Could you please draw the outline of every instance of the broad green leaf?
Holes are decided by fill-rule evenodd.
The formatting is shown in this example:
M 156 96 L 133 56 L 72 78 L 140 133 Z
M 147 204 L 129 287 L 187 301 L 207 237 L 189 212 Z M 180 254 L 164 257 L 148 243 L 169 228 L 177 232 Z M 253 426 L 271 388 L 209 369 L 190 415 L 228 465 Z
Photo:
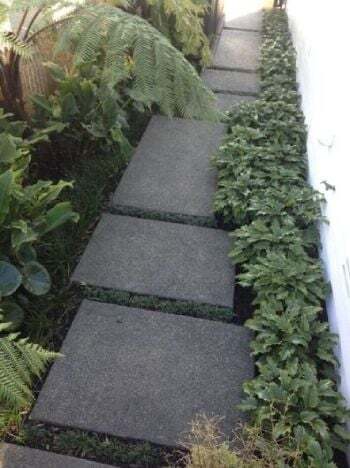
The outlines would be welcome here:
M 79 218 L 78 214 L 72 211 L 70 202 L 63 202 L 58 204 L 47 212 L 44 221 L 43 234 L 55 229 L 60 226 L 69 221 L 77 222 Z
M 79 109 L 77 105 L 76 100 L 73 94 L 72 93 L 68 93 L 63 97 L 61 105 L 62 105 L 62 118 L 63 122 L 65 122 L 69 121 L 74 118 L 74 116 L 78 114 L 79 113 Z
M 16 267 L 9 263 L 10 262 L 0 261 L 0 292 L 1 296 L 8 296 L 14 293 L 18 288 L 21 284 L 22 280 L 22 276 Z
M 58 65 L 52 62 L 45 62 L 44 65 L 47 69 L 48 68 L 51 75 L 56 81 L 61 81 L 65 79 L 66 78 L 66 74 L 63 68 L 62 68 Z
M 23 265 L 30 262 L 38 260 L 37 259 L 37 255 L 35 249 L 29 244 L 22 244 L 19 249 L 16 253 L 18 259 L 21 264 Z
M 4 220 L 8 212 L 9 208 L 9 204 L 11 191 L 11 187 L 13 183 L 14 178 L 13 173 L 10 169 L 4 173 L 0 175 L 0 224 Z
M 16 252 L 22 244 L 27 243 L 31 243 L 37 240 L 38 235 L 31 226 L 29 226 L 27 222 L 23 220 L 20 220 L 12 224 L 13 232 L 12 230 L 11 241 L 12 247 Z
M 51 284 L 51 280 L 50 276 L 45 267 L 38 262 L 33 261 L 24 265 L 22 270 L 23 276 L 23 285 L 27 290 L 33 294 L 38 296 L 46 294 L 50 290 Z
M 8 134 L 4 133 L 0 134 L 0 163 L 10 163 L 14 161 L 18 156 L 19 155 L 17 149 L 16 145 L 12 136 Z
M 49 113 L 51 114 L 51 105 L 49 100 L 43 96 L 39 95 L 35 95 L 31 96 L 31 98 L 32 101 L 36 106 L 45 110 Z

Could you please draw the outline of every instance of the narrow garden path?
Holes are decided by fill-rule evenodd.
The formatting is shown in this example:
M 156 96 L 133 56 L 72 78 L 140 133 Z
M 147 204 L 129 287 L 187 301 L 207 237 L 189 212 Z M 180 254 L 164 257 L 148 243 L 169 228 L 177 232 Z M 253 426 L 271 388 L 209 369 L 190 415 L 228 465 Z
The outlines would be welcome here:
M 249 355 L 249 332 L 243 327 L 233 324 L 235 274 L 228 256 L 230 240 L 227 232 L 217 229 L 212 206 L 216 175 L 210 164 L 210 158 L 219 146 L 226 131 L 225 125 L 155 116 L 151 121 L 121 182 L 115 192 L 109 212 L 104 214 L 71 280 L 89 288 L 100 300 L 84 300 L 62 347 L 63 358 L 57 359 L 48 376 L 30 418 L 50 425 L 74 428 L 173 447 L 178 447 L 193 418 L 199 413 L 224 417 L 223 430 L 229 435 L 242 416 L 235 408 L 241 397 L 243 382 L 253 376 L 253 364 Z M 226 110 L 242 100 L 254 99 L 258 91 L 257 69 L 261 22 L 261 11 L 226 22 L 217 46 L 212 67 L 203 73 L 203 79 L 217 93 L 219 109 Z M 106 465 L 9 445 L 5 453 L 4 467 L 101 467 Z

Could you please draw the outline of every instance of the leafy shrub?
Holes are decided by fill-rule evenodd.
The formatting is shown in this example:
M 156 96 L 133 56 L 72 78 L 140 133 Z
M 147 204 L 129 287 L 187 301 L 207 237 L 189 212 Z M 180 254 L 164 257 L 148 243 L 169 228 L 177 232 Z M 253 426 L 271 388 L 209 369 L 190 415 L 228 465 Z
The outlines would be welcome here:
M 217 213 L 221 215 L 226 223 L 237 228 L 232 234 L 233 242 L 231 257 L 240 267 L 239 281 L 241 286 L 252 288 L 255 295 L 253 317 L 245 323 L 255 334 L 252 349 L 259 372 L 257 377 L 243 386 L 247 397 L 241 407 L 252 415 L 251 424 L 261 428 L 265 437 L 285 450 L 287 464 L 300 467 L 332 467 L 333 448 L 344 449 L 350 438 L 343 426 L 349 414 L 335 381 L 336 360 L 332 351 L 337 341 L 323 318 L 323 305 L 328 291 L 318 253 L 319 241 L 316 223 L 324 220 L 322 213 L 323 196 L 307 184 L 306 133 L 295 77 L 295 56 L 288 30 L 288 22 L 284 12 L 274 11 L 265 14 L 261 66 L 261 95 L 259 101 L 243 104 L 229 116 L 230 132 L 215 159 L 215 164 L 219 171 L 219 183 L 215 204 Z M 293 459 L 295 452 L 301 453 L 295 465 Z
M 125 88 L 123 99 L 117 90 L 110 90 L 106 98 L 100 86 L 101 76 L 101 71 L 97 64 L 92 64 L 67 73 L 58 66 L 52 63 L 46 64 L 57 84 L 56 92 L 48 97 L 40 96 L 33 96 L 34 109 L 33 124 L 40 128 L 50 130 L 50 137 L 53 144 L 63 144 L 62 153 L 67 152 L 70 144 L 74 146 L 75 157 L 80 157 L 88 145 L 88 153 L 95 153 L 108 154 L 112 152 L 122 157 L 130 154 L 131 146 L 123 133 L 128 125 L 127 120 L 129 108 L 136 107 L 135 103 L 129 97 Z M 55 135 L 59 133 L 61 138 L 55 140 Z M 138 109 L 143 110 L 143 106 L 139 104 Z
M 51 285 L 50 275 L 44 266 L 39 261 L 35 247 L 45 235 L 68 221 L 77 221 L 77 215 L 73 212 L 69 203 L 55 201 L 63 189 L 72 185 L 62 181 L 56 184 L 40 180 L 30 186 L 26 180 L 27 171 L 30 160 L 30 148 L 33 141 L 26 140 L 21 137 L 26 126 L 19 122 L 12 122 L 3 111 L 0 115 L 0 240 L 1 244 L 0 277 L 0 400 L 1 413 L 7 406 L 18 407 L 30 396 L 29 386 L 31 374 L 39 375 L 44 365 L 53 355 L 38 347 L 17 339 L 17 335 L 12 333 L 19 329 L 24 318 L 25 306 L 31 295 L 38 296 L 46 294 L 49 290 Z
M 147 16 L 152 25 L 164 34 L 172 43 L 176 47 L 183 52 L 185 56 L 189 56 L 198 57 L 203 65 L 209 65 L 211 57 L 209 42 L 203 31 L 203 19 L 208 7 L 208 0 L 147 0 Z

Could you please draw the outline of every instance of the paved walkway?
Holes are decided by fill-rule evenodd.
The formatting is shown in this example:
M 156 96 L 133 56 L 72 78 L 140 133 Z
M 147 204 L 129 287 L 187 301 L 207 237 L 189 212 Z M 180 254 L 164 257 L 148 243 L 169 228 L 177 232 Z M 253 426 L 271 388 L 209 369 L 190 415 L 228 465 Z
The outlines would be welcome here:
M 244 328 L 233 324 L 86 300 L 82 304 L 64 342 L 62 349 L 63 357 L 57 360 L 50 371 L 30 418 L 36 421 L 177 447 L 195 415 L 199 413 L 224 417 L 223 428 L 228 435 L 242 416 L 235 408 L 241 397 L 243 382 L 253 376 L 253 364 L 249 356 L 249 332 Z M 125 174 L 114 195 L 110 212 L 104 214 L 73 276 L 73 281 L 103 289 L 106 297 L 116 291 L 126 291 L 132 294 L 217 307 L 231 308 L 233 316 L 235 273 L 228 256 L 230 241 L 227 233 L 216 228 L 212 204 L 216 176 L 209 159 L 219 146 L 225 132 L 225 125 L 155 116 L 151 121 Z M 212 67 L 203 72 L 203 78 L 217 94 L 219 107 L 224 110 L 243 100 L 253 99 L 258 91 L 257 69 L 261 12 L 250 12 L 237 17 L 229 18 L 217 46 Z M 102 465 L 29 449 L 6 446 L 4 467 L 90 467 L 98 468 Z

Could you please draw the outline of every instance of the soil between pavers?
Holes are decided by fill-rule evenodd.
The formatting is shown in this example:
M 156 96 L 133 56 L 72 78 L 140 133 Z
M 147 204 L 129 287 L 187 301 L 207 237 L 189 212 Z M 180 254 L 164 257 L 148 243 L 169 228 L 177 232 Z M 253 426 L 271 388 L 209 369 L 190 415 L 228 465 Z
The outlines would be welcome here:
M 229 93 L 245 95 L 256 95 L 259 91 L 258 78 L 256 73 L 251 73 L 236 71 L 211 69 L 207 69 L 202 73 L 202 77 L 207 86 L 211 88 L 214 92 Z
M 52 424 L 89 430 L 137 440 L 144 440 L 168 446 L 180 446 L 193 418 L 200 413 L 223 417 L 222 428 L 228 437 L 243 415 L 235 408 L 241 399 L 243 382 L 253 377 L 253 365 L 249 352 L 250 332 L 243 327 L 200 319 L 89 301 L 84 301 L 69 331 L 61 350 L 63 357 L 56 360 L 50 372 L 31 415 L 31 419 Z

